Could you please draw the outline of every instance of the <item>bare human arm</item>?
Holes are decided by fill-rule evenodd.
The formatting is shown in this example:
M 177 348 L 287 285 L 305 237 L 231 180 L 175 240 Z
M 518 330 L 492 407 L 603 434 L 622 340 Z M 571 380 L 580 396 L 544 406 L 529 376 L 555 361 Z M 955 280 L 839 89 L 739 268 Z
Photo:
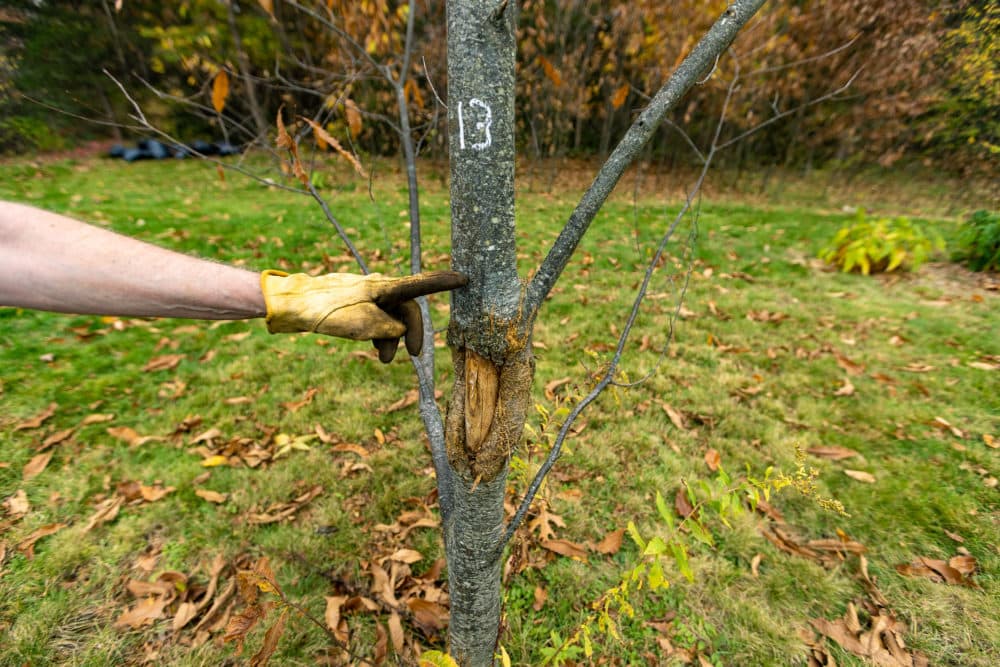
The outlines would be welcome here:
M 265 317 L 266 309 L 258 273 L 181 254 L 60 215 L 21 204 L 0 202 L 0 305 L 67 313 L 225 320 Z

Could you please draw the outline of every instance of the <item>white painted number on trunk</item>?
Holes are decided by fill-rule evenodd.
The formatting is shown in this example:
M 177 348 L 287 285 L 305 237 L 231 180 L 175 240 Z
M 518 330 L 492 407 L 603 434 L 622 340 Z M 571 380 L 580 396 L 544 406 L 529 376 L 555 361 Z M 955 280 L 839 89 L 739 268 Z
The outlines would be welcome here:
M 474 114 L 482 119 L 475 122 L 474 131 L 477 137 L 481 136 L 482 140 L 468 145 L 472 150 L 482 151 L 489 147 L 492 142 L 491 130 L 492 120 L 492 112 L 490 107 L 482 101 L 476 98 L 471 98 L 468 104 L 471 114 L 473 109 L 478 109 Z M 464 150 L 466 146 L 465 124 L 463 104 L 460 100 L 458 107 L 458 116 L 460 148 Z

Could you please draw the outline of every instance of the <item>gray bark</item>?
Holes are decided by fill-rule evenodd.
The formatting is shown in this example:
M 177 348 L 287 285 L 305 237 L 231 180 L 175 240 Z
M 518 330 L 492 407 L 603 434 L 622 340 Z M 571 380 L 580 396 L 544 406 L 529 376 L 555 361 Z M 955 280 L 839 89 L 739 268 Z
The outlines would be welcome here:
M 500 561 L 496 548 L 503 533 L 503 505 L 509 452 L 519 439 L 524 419 L 523 403 L 530 391 L 530 347 L 516 337 L 521 291 L 515 252 L 514 191 L 514 97 L 515 33 L 514 10 L 506 1 L 450 0 L 447 5 L 448 37 L 448 99 L 453 268 L 470 276 L 469 287 L 453 291 L 449 343 L 453 351 L 456 380 L 446 425 L 447 453 L 452 482 L 451 511 L 444 524 L 451 604 L 449 651 L 462 667 L 493 665 L 500 619 Z
M 478 0 L 453 0 L 447 4 L 449 149 L 451 168 L 452 267 L 470 276 L 470 287 L 453 293 L 452 315 L 454 343 L 469 347 L 500 364 L 504 357 L 503 335 L 498 335 L 494 323 L 513 318 L 518 310 L 521 286 L 517 274 L 514 227 L 514 77 L 515 49 L 513 7 L 506 8 L 507 3 Z M 495 11 L 500 3 L 507 9 Z
M 501 612 L 501 559 L 504 540 L 503 507 L 509 455 L 519 444 L 530 398 L 534 367 L 529 340 L 536 311 L 561 273 L 587 228 L 623 173 L 636 158 L 666 114 L 692 86 L 712 69 L 718 57 L 765 0 L 735 0 L 636 121 L 599 173 L 526 291 L 517 273 L 514 209 L 514 115 L 515 3 L 504 0 L 451 0 L 447 3 L 449 144 L 451 168 L 452 267 L 470 276 L 469 286 L 453 291 L 449 339 L 456 379 L 444 427 L 451 507 L 443 521 L 451 601 L 449 651 L 462 667 L 493 665 Z

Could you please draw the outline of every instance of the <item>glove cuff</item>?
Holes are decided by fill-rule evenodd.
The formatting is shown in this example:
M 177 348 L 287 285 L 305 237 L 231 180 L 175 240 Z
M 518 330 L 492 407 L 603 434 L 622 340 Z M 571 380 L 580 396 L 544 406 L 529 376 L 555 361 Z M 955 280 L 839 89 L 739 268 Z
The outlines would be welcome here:
M 261 272 L 260 279 L 261 289 L 265 304 L 266 313 L 265 320 L 269 333 L 279 333 L 272 327 L 274 318 L 276 314 L 276 304 L 274 303 L 273 290 L 269 288 L 268 281 L 272 278 L 285 278 L 289 276 L 287 272 L 269 269 Z

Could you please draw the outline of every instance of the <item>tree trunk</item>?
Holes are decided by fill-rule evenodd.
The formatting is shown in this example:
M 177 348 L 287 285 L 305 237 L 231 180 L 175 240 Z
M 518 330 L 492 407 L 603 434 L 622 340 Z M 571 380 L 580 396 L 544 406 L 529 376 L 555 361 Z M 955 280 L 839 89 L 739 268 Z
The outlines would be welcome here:
M 449 339 L 455 370 L 455 383 L 446 421 L 446 446 L 453 487 L 451 507 L 444 524 L 451 602 L 449 651 L 462 667 L 493 665 L 500 622 L 500 542 L 503 532 L 503 506 L 509 455 L 520 439 L 534 371 L 526 331 L 520 316 L 522 288 L 517 271 L 514 212 L 514 133 L 515 5 L 506 1 L 452 0 L 447 4 L 448 36 L 448 96 L 453 268 L 470 276 L 470 285 L 453 293 Z

